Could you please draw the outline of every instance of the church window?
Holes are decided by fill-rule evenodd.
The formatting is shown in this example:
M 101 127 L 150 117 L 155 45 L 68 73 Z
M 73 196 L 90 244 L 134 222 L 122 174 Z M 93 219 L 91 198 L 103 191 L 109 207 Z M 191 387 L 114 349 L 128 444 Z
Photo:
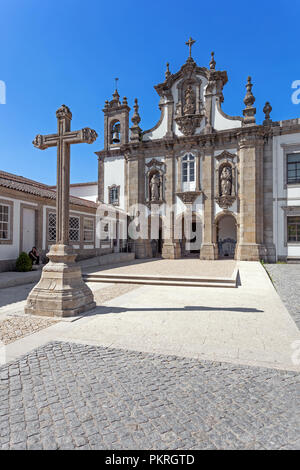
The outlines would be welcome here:
M 8 240 L 10 236 L 9 230 L 10 228 L 10 206 L 1 204 L 0 207 L 0 240 Z
M 288 217 L 287 219 L 288 242 L 300 242 L 300 216 L 295 216 L 291 217 Z
M 182 180 L 184 183 L 187 182 L 194 182 L 195 180 L 195 158 L 190 152 L 183 157 L 182 162 Z
M 119 191 L 120 187 L 115 185 L 113 185 L 108 188 L 109 192 L 109 202 L 110 204 L 119 205 Z
M 287 157 L 287 183 L 290 184 L 300 184 L 300 153 L 294 153 L 292 154 L 288 154 Z
M 90 218 L 84 218 L 83 237 L 84 241 L 87 242 L 92 242 L 94 239 L 94 220 Z

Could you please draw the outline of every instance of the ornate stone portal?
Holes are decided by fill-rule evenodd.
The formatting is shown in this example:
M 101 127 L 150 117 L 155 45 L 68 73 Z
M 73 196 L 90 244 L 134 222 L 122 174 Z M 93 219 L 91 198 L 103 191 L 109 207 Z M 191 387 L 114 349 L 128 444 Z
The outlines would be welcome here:
M 78 143 L 93 143 L 97 137 L 97 133 L 88 127 L 77 131 L 70 131 L 72 114 L 67 106 L 63 105 L 56 111 L 58 130 L 57 134 L 45 135 L 37 135 L 33 142 L 34 146 L 43 150 L 57 145 L 57 173 L 56 206 L 56 244 L 51 246 L 50 251 L 47 255 L 50 261 L 43 269 L 41 279 L 29 294 L 25 308 L 25 313 L 31 314 L 64 317 L 74 316 L 94 308 L 95 304 L 92 292 L 82 279 L 80 266 L 75 263 L 76 254 L 73 247 L 69 245 L 69 197 L 70 175 L 70 145 Z

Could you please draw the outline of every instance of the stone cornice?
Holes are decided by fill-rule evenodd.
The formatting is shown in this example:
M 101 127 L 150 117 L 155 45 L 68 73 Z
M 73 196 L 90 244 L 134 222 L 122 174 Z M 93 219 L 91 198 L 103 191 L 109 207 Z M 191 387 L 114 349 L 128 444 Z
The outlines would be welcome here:
M 215 132 L 208 134 L 199 134 L 191 136 L 176 136 L 154 140 L 135 142 L 131 142 L 122 145 L 117 149 L 103 150 L 94 153 L 100 158 L 105 157 L 114 157 L 137 152 L 143 153 L 151 150 L 169 152 L 175 147 L 200 148 L 206 148 L 213 147 L 215 148 L 233 145 L 245 144 L 246 140 L 251 145 L 260 141 L 263 143 L 265 139 L 274 135 L 282 135 L 292 133 L 300 133 L 300 123 L 282 127 L 276 126 L 271 126 L 255 125 L 247 127 L 236 128 Z

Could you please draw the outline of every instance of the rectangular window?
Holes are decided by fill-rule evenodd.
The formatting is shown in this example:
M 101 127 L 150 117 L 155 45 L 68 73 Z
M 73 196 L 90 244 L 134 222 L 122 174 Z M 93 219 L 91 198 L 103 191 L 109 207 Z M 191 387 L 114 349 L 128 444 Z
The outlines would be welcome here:
M 300 216 L 296 216 L 294 217 L 287 217 L 287 228 L 288 238 L 288 242 L 300 242 Z
M 87 242 L 93 242 L 94 238 L 94 219 L 86 218 L 84 218 L 83 237 L 84 241 Z
M 69 219 L 69 237 L 70 241 L 77 242 L 81 241 L 80 240 L 80 221 L 79 217 L 77 217 L 71 216 Z
M 187 182 L 188 180 L 188 166 L 187 162 L 184 162 L 182 166 L 182 170 L 183 174 L 182 175 L 182 180 L 183 182 Z
M 48 216 L 48 240 L 51 241 L 56 241 L 56 214 L 54 213 L 49 213 Z
M 195 180 L 194 164 L 194 163 L 192 160 L 190 163 L 190 182 L 194 182 Z
M 76 241 L 76 242 L 80 241 L 80 221 L 79 217 L 70 216 L 69 221 L 69 237 L 70 241 Z M 48 216 L 48 240 L 51 241 L 56 241 L 56 213 L 49 213 Z
M 0 240 L 9 240 L 10 234 L 10 206 L 1 204 L 0 207 Z
M 292 154 L 288 154 L 287 157 L 287 183 L 290 184 L 300 184 L 300 153 L 294 153 Z
M 112 204 L 119 204 L 119 186 L 111 186 L 113 187 L 109 187 L 109 203 Z

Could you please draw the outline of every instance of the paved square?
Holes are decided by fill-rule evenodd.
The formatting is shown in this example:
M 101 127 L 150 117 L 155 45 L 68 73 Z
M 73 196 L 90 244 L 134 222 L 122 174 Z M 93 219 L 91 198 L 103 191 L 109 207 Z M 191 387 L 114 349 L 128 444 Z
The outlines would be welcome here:
M 299 421 L 299 411 L 297 407 L 297 386 L 299 394 L 299 373 L 200 361 L 172 356 L 165 356 L 68 343 L 54 342 L 36 350 L 16 361 L 0 368 L 0 444 L 2 449 L 211 449 L 295 449 L 300 447 L 297 425 Z

